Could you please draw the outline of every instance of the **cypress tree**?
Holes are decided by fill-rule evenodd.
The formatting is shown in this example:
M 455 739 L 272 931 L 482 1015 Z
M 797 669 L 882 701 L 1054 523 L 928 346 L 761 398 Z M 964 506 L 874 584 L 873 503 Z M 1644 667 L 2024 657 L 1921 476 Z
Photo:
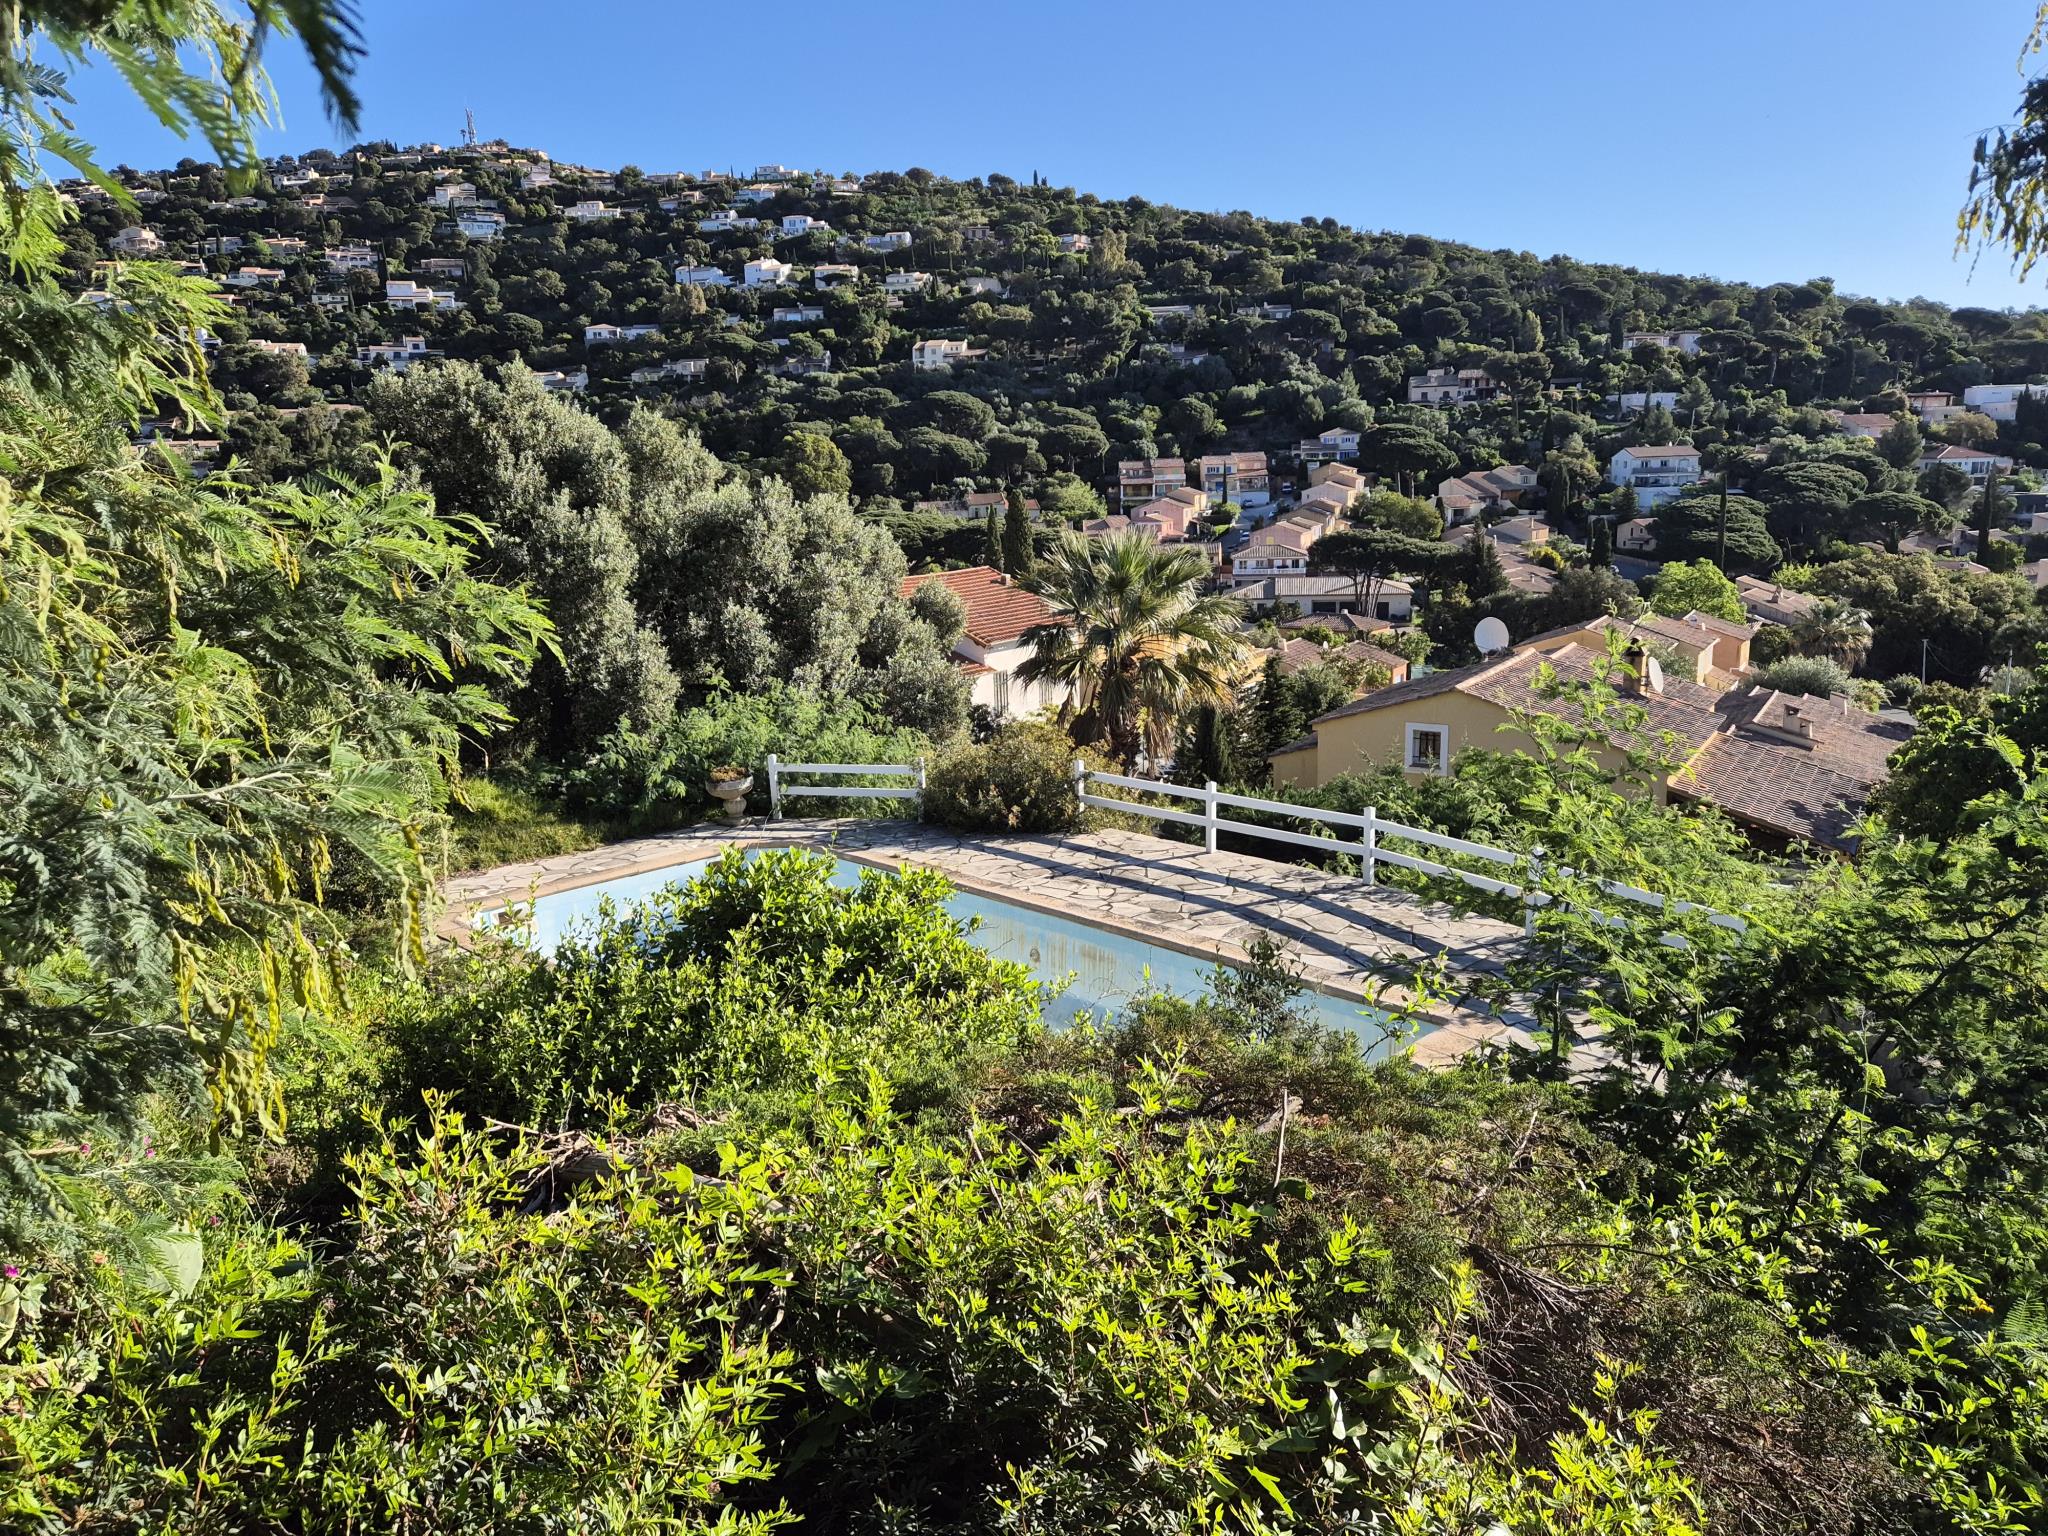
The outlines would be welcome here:
M 1005 571 L 1017 576 L 1028 574 L 1035 560 L 1031 526 L 1022 494 L 1014 488 L 1007 492 L 1005 516 L 1001 534 L 1001 546 Z
M 1005 570 L 1002 532 L 995 507 L 991 505 L 986 513 L 984 563 L 998 570 Z

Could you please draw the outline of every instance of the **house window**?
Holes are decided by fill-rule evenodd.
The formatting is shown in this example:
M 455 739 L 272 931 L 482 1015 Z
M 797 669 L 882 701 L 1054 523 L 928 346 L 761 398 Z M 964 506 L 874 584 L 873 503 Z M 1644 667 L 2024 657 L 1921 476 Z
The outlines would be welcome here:
M 995 712 L 999 714 L 1006 713 L 1010 706 L 1010 676 L 1007 672 L 996 671 L 993 676 L 993 705 Z
M 1440 775 L 1446 772 L 1448 731 L 1446 727 L 1439 725 L 1409 724 L 1406 728 L 1405 766 L 1410 770 Z

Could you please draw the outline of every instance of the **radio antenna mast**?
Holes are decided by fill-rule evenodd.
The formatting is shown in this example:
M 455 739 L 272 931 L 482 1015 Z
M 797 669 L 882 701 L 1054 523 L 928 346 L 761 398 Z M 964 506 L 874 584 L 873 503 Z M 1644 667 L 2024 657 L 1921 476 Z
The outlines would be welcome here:
M 465 124 L 463 132 L 463 140 L 466 146 L 474 147 L 478 141 L 473 110 L 465 107 Z

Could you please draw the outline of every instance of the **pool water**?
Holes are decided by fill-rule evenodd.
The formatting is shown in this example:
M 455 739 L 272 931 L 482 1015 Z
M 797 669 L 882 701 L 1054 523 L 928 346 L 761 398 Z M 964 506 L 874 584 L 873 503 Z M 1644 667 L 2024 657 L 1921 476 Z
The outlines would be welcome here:
M 950 914 L 968 926 L 974 943 L 998 957 L 1025 964 L 1036 978 L 1059 991 L 1045 1000 L 1043 1014 L 1050 1024 L 1068 1024 L 1083 1015 L 1105 1018 L 1136 996 L 1165 992 L 1192 999 L 1208 991 L 1216 963 L 1122 934 L 1026 908 L 976 893 L 958 892 L 946 902 Z M 550 955 L 575 932 L 592 928 L 603 900 L 626 910 L 672 884 L 686 884 L 705 869 L 708 859 L 664 867 L 550 894 L 513 907 L 485 910 L 475 918 L 478 928 L 505 927 Z M 1355 1000 L 1305 989 L 1297 1003 L 1322 1025 L 1356 1033 L 1373 1055 L 1391 1048 L 1385 1016 Z M 874 868 L 835 858 L 831 883 L 849 889 Z

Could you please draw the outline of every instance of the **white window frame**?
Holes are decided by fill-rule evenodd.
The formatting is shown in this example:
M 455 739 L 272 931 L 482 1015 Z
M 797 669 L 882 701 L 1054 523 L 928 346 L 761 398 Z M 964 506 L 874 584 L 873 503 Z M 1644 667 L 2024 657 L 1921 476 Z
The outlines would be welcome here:
M 1450 752 L 1450 733 L 1447 725 L 1423 722 L 1406 722 L 1404 726 L 1404 742 L 1403 765 L 1406 771 L 1426 773 L 1432 776 L 1444 776 L 1448 771 Z M 1416 749 L 1417 737 L 1425 733 L 1437 733 L 1440 745 L 1438 760 L 1434 765 L 1419 761 Z

